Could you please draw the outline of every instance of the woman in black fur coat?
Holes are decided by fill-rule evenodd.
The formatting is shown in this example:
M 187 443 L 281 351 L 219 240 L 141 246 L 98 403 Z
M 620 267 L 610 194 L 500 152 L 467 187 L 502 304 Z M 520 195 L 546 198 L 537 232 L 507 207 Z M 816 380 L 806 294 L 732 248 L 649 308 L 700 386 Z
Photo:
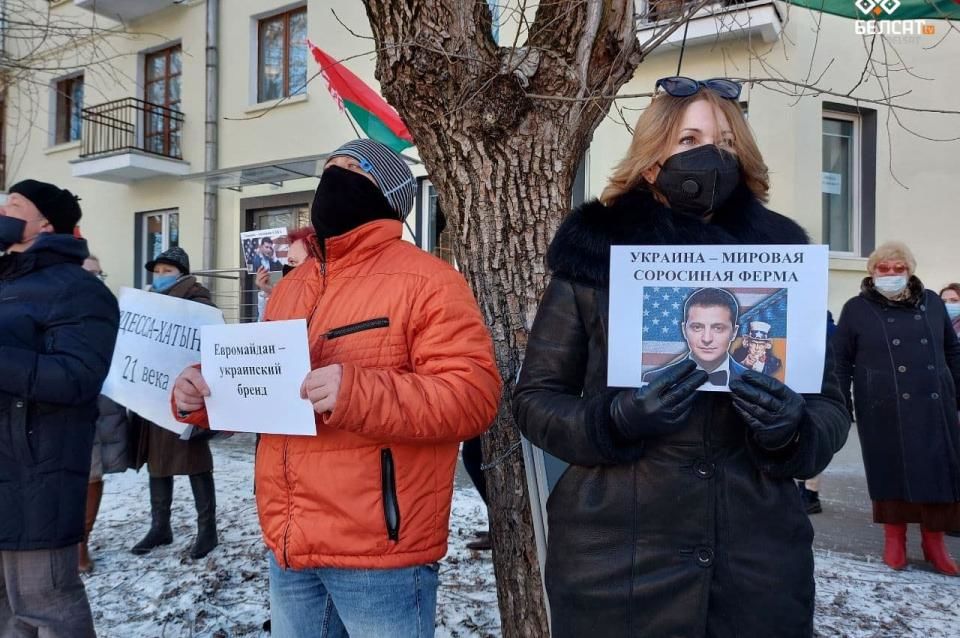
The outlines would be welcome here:
M 802 244 L 809 240 L 798 224 L 763 207 L 768 188 L 767 170 L 736 101 L 702 86 L 688 98 L 659 94 L 640 117 L 628 155 L 616 169 L 599 201 L 588 202 L 567 217 L 549 247 L 548 264 L 552 278 L 539 307 L 515 395 L 515 415 L 523 432 L 536 445 L 571 464 L 550 495 L 546 578 L 554 637 L 810 637 L 813 631 L 814 589 L 811 527 L 792 480 L 818 474 L 845 442 L 850 421 L 828 356 L 821 394 L 798 395 L 774 379 L 751 371 L 729 384 L 732 393 L 695 392 L 708 376 L 690 360 L 640 390 L 607 387 L 608 281 L 610 245 L 733 244 Z

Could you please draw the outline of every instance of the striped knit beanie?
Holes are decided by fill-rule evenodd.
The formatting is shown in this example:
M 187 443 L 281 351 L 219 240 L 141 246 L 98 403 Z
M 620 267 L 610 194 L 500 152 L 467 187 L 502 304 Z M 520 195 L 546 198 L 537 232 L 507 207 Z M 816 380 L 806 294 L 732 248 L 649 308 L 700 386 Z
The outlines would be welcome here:
M 386 198 L 401 220 L 405 219 L 413 207 L 416 188 L 414 177 L 407 164 L 402 157 L 381 143 L 368 139 L 357 139 L 346 143 L 332 153 L 329 157 L 348 156 L 357 160 L 363 170 L 372 175 Z

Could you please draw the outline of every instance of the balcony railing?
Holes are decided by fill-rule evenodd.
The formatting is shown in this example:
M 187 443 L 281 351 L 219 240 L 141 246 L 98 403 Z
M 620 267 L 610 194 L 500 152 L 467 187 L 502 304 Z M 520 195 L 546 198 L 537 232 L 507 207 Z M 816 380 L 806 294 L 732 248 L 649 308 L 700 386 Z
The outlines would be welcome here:
M 87 159 L 110 154 L 137 151 L 178 160 L 182 159 L 181 135 L 184 116 L 181 112 L 135 98 L 126 98 L 82 109 L 83 126 L 81 159 Z
M 672 19 L 680 17 L 684 11 L 697 4 L 697 0 L 647 0 L 645 7 L 640 16 L 642 23 L 654 23 L 663 20 Z M 716 10 L 721 8 L 732 7 L 743 4 L 750 0 L 718 0 L 714 3 L 706 5 L 705 10 Z

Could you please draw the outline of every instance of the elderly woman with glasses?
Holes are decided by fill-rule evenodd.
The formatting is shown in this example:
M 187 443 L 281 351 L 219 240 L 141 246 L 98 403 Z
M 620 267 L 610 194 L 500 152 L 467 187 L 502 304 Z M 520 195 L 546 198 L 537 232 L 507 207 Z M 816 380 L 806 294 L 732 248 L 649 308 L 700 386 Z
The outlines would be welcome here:
M 671 636 L 724 638 L 738 636 L 810 637 L 813 631 L 814 595 L 812 529 L 792 481 L 819 473 L 845 441 L 850 423 L 828 356 L 821 394 L 799 395 L 772 377 L 750 369 L 729 383 L 730 392 L 697 392 L 710 375 L 689 357 L 639 389 L 607 386 L 610 245 L 804 244 L 808 235 L 794 222 L 763 207 L 769 188 L 767 168 L 738 104 L 740 88 L 734 81 L 666 78 L 657 83 L 661 91 L 640 116 L 627 156 L 616 168 L 600 198 L 573 211 L 561 225 L 547 253 L 551 277 L 532 328 L 513 406 L 519 426 L 533 443 L 570 464 L 550 495 L 545 583 L 550 602 L 553 638 L 588 636 Z
M 849 401 L 852 382 L 856 418 L 875 523 L 883 524 L 885 541 L 883 560 L 891 569 L 900 570 L 907 566 L 906 536 L 908 523 L 920 524 L 923 556 L 937 571 L 956 577 L 960 572 L 944 546 L 944 532 L 960 529 L 960 426 L 957 414 L 960 379 L 960 345 L 943 302 L 915 276 L 916 262 L 910 250 L 901 242 L 889 242 L 876 249 L 867 262 L 868 276 L 862 282 L 860 294 L 845 303 L 834 338 L 838 376 Z

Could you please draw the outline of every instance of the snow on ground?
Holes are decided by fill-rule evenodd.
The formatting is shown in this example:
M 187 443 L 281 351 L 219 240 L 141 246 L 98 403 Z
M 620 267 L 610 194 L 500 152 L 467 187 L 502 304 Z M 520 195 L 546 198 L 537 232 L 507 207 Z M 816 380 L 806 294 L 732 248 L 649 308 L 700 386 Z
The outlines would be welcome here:
M 268 587 L 265 554 L 260 537 L 252 491 L 253 437 L 240 435 L 213 443 L 221 545 L 206 558 L 195 562 L 186 557 L 195 533 L 195 512 L 187 478 L 176 478 L 173 509 L 174 544 L 138 558 L 127 550 L 141 538 L 149 526 L 149 500 L 146 471 L 107 476 L 101 510 L 91 541 L 97 569 L 85 579 L 99 638 L 266 638 L 261 626 L 268 615 Z M 889 570 L 882 563 L 817 552 L 817 635 L 823 637 L 903 637 L 944 638 L 960 636 L 960 579 L 952 580 L 926 570 L 917 564 L 898 574 Z M 473 489 L 456 489 L 451 522 L 450 551 L 441 563 L 441 583 L 438 595 L 438 638 L 486 638 L 500 635 L 491 554 L 473 552 L 465 548 L 475 530 L 487 528 L 483 503 Z

